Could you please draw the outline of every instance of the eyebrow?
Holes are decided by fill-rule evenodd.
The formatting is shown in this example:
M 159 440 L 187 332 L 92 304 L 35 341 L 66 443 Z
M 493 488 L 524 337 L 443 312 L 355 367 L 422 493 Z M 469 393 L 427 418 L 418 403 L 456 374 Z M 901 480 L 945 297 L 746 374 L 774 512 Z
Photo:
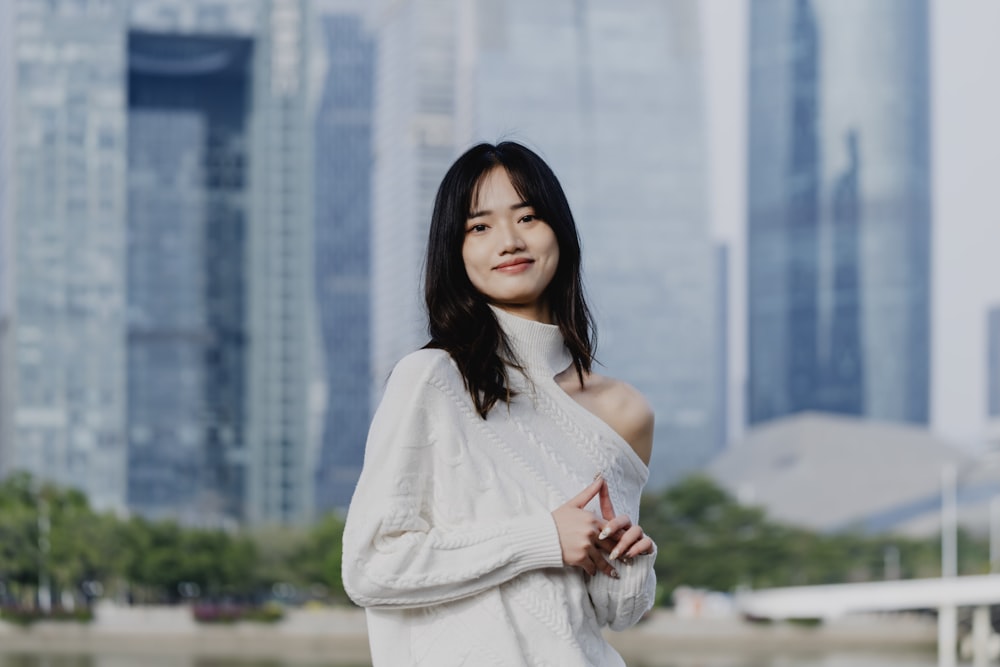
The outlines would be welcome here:
M 470 212 L 467 219 L 471 219 L 481 217 L 485 217 L 492 214 L 492 211 L 488 210 L 478 210 Z M 532 207 L 527 201 L 522 201 L 522 202 L 512 205 L 509 210 L 514 211 L 524 208 L 530 208 Z

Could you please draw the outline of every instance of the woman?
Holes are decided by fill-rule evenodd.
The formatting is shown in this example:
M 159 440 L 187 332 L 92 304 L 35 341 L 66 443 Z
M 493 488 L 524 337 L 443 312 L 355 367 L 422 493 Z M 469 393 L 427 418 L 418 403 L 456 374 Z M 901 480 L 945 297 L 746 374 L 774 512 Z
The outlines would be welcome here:
M 371 425 L 363 471 L 351 504 L 344 535 L 343 578 L 348 595 L 366 609 L 373 662 L 376 667 L 410 665 L 625 665 L 602 637 L 602 626 L 620 629 L 633 625 L 653 604 L 655 546 L 634 521 L 651 451 L 653 416 L 643 397 L 628 385 L 592 372 L 592 321 L 582 292 L 579 239 L 566 198 L 554 174 L 538 155 L 517 143 L 479 144 L 462 155 L 446 174 L 437 195 L 428 242 L 425 287 L 431 342 L 397 363 Z

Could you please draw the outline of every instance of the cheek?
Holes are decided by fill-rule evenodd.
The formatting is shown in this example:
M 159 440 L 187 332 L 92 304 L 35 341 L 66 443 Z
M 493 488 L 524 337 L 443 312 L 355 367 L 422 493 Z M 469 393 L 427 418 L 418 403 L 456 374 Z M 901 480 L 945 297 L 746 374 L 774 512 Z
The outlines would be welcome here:
M 478 281 L 478 277 L 481 273 L 478 268 L 480 263 L 477 258 L 476 249 L 467 242 L 463 244 L 462 253 L 462 257 L 465 270 L 467 276 L 474 284 Z

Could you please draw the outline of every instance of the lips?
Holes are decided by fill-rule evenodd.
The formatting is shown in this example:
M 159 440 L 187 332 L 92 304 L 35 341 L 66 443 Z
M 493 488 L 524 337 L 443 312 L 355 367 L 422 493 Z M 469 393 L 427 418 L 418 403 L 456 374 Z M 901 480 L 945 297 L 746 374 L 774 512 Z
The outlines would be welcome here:
M 520 258 L 518 259 L 514 259 L 494 267 L 494 270 L 504 273 L 511 274 L 517 274 L 528 270 L 535 260 Z

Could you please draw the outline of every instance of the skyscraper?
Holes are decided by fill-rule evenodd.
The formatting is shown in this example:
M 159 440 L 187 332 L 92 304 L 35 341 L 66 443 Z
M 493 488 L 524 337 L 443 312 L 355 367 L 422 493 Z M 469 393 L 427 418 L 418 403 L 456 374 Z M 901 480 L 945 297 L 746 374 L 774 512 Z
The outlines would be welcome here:
M 454 0 L 407 0 L 396 3 L 383 2 L 375 17 L 377 31 L 375 97 L 374 163 L 372 189 L 371 318 L 372 398 L 376 400 L 396 361 L 426 342 L 421 270 L 428 226 L 438 184 L 457 153 L 462 140 L 455 137 L 456 79 L 464 56 L 456 50 L 457 4 Z
M 308 434 L 307 397 L 313 312 L 311 130 L 306 121 L 306 4 L 299 0 L 235 0 L 178 4 L 165 0 L 85 1 L 17 2 L 18 108 L 13 183 L 17 207 L 12 220 L 16 233 L 16 390 L 5 399 L 16 429 L 9 465 L 85 490 L 95 505 L 215 521 L 302 521 L 312 513 L 314 450 Z
M 12 168 L 10 185 L 15 205 L 9 222 L 14 242 L 11 252 L 13 316 L 9 332 L 14 359 L 10 369 L 12 390 L 4 396 L 13 433 L 5 469 L 25 469 L 39 476 L 86 491 L 95 507 L 124 509 L 126 501 L 125 376 L 125 112 L 124 93 L 125 39 L 123 7 L 117 2 L 43 3 L 21 1 L 14 3 L 16 84 L 12 102 L 17 123 L 11 136 Z
M 929 416 L 930 252 L 930 167 L 928 10 L 926 3 L 895 0 L 874 4 L 856 0 L 778 0 L 752 2 L 750 20 L 748 272 L 749 362 L 748 421 L 752 424 L 804 410 L 823 410 L 887 420 L 926 423 Z
M 415 0 L 395 4 L 382 15 L 379 60 L 374 266 L 375 379 L 378 384 L 398 358 L 424 342 L 419 293 L 416 289 L 433 196 L 447 165 L 472 142 L 513 138 L 531 145 L 551 164 L 567 191 L 583 240 L 585 278 L 598 322 L 600 371 L 628 380 L 646 394 L 658 416 L 650 483 L 654 488 L 702 464 L 716 451 L 715 256 L 708 229 L 697 3 L 690 1 L 666 3 L 644 0 L 614 3 L 557 1 L 551 2 L 462 3 L 437 0 Z
M 312 515 L 315 449 L 308 430 L 308 391 L 315 320 L 312 273 L 312 130 L 307 121 L 307 4 L 302 0 L 239 0 L 181 5 L 163 0 L 142 0 L 130 6 L 130 120 L 136 123 L 130 136 L 148 127 L 160 136 L 144 136 L 130 156 L 136 160 L 136 176 L 159 175 L 153 188 L 133 187 L 130 192 L 146 205 L 146 220 L 130 216 L 130 253 L 146 243 L 164 265 L 162 272 L 143 265 L 130 278 L 146 277 L 151 282 L 130 284 L 130 298 L 153 316 L 152 339 L 130 338 L 130 388 L 141 407 L 131 414 L 140 430 L 144 421 L 163 422 L 152 407 L 161 405 L 177 416 L 168 435 L 177 450 L 199 450 L 199 482 L 186 490 L 185 469 L 177 457 L 171 473 L 153 457 L 144 469 L 177 497 L 194 492 L 187 505 L 202 513 L 252 522 L 297 522 Z M 165 214 L 156 197 L 175 192 L 179 205 L 189 207 L 187 222 L 163 233 L 155 222 Z M 164 382 L 191 392 L 169 398 L 148 390 L 142 381 L 152 373 L 165 373 Z M 131 453 L 151 452 L 133 437 Z M 162 503 L 170 511 L 177 512 L 176 501 Z
M 316 191 L 315 228 L 316 286 L 326 392 L 326 405 L 322 427 L 322 448 L 316 473 L 316 509 L 346 508 L 360 473 L 370 415 L 370 256 L 373 93 L 375 45 L 358 11 L 345 8 L 320 15 L 320 37 L 326 68 L 315 119 L 315 157 Z
M 246 468 L 240 456 L 245 428 L 247 316 L 243 285 L 247 271 L 244 246 L 248 233 L 248 125 L 253 40 L 248 37 L 185 35 L 132 31 L 128 37 L 129 97 L 128 134 L 128 347 L 129 507 L 146 514 L 179 514 L 193 521 L 217 521 L 242 517 Z
M 13 361 L 10 348 L 9 326 L 11 302 L 10 297 L 10 279 L 12 275 L 10 231 L 10 221 L 12 213 L 12 197 L 10 160 L 11 154 L 13 87 L 13 13 L 11 3 L 1 3 L 0 8 L 0 476 L 5 475 L 12 437 L 9 416 L 6 411 L 8 406 L 5 396 L 11 391 L 9 387 L 14 374 L 9 370 Z

